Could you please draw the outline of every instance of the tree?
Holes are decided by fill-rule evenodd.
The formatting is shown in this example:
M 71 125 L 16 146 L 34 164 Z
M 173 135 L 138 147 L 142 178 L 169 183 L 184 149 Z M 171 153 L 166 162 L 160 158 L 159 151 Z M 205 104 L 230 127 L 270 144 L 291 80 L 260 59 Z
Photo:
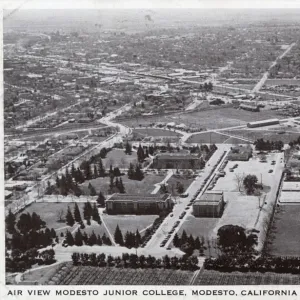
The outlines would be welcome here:
M 257 181 L 258 183 L 258 178 L 254 175 L 248 175 L 244 178 L 243 183 L 245 188 L 248 195 L 249 195 L 253 194 L 256 187 Z
M 102 160 L 103 159 L 99 158 L 98 167 L 98 173 L 99 177 L 105 177 L 106 172 L 104 167 L 103 164 Z
M 135 173 L 134 166 L 131 162 L 129 165 L 128 173 L 127 174 L 129 179 L 134 180 L 135 178 Z
M 173 239 L 173 243 L 174 247 L 179 248 L 180 248 L 180 240 L 176 232 Z
M 131 144 L 127 141 L 125 147 L 125 154 L 131 155 L 132 153 L 132 148 Z
M 122 178 L 120 178 L 119 181 L 119 183 L 117 187 L 118 187 L 120 193 L 125 193 L 125 188 L 123 184 Z
M 96 243 L 97 245 L 97 238 L 93 230 L 92 233 L 89 238 L 88 240 L 88 244 L 91 246 L 95 245 Z
M 141 181 L 144 179 L 144 175 L 139 165 L 136 165 L 135 172 L 135 178 L 136 180 Z
M 83 244 L 83 237 L 80 230 L 79 228 L 75 234 L 74 240 L 74 244 L 77 246 L 82 246 Z
M 9 212 L 5 219 L 6 228 L 7 232 L 12 234 L 15 230 L 15 226 L 16 220 L 15 216 L 12 212 L 10 208 L 9 211 Z
M 96 203 L 94 203 L 92 208 L 92 212 L 90 213 L 92 213 L 92 217 L 94 221 L 95 221 L 99 224 L 101 224 L 101 220 L 98 209 L 96 205 Z
M 98 170 L 96 165 L 94 165 L 93 178 L 98 178 L 99 177 Z
M 142 238 L 138 230 L 136 230 L 135 239 L 135 246 L 133 247 L 138 248 L 142 243 Z
M 75 203 L 74 212 L 74 218 L 76 222 L 81 223 L 82 221 L 82 220 L 79 208 L 77 204 L 78 203 Z
M 104 196 L 100 190 L 98 197 L 97 200 L 96 200 L 98 204 L 100 207 L 104 207 L 105 205 L 105 200 L 106 200 Z
M 66 221 L 67 225 L 72 227 L 73 226 L 75 222 L 69 206 L 68 207 L 68 208 L 66 216 Z
M 74 244 L 74 239 L 71 233 L 67 230 L 66 235 L 66 239 L 65 239 L 67 244 L 70 246 L 73 246 Z
M 142 144 L 140 144 L 137 150 L 137 157 L 139 162 L 142 163 L 144 161 L 145 157 L 144 151 L 141 145 Z
M 242 191 L 243 183 L 245 178 L 244 174 L 236 173 L 235 174 L 235 179 L 234 179 L 236 183 L 239 193 L 240 192 Z
M 252 253 L 254 244 L 258 244 L 254 232 L 247 236 L 244 228 L 236 225 L 225 225 L 220 227 L 218 231 L 218 245 L 220 249 L 224 254 L 232 256 L 236 256 L 241 254 L 245 255 L 247 253 Z
M 29 232 L 32 228 L 31 219 L 31 217 L 29 213 L 25 214 L 21 214 L 21 215 L 18 222 L 17 223 L 17 227 L 21 233 L 25 233 Z
M 115 242 L 121 246 L 125 245 L 124 244 L 124 241 L 122 233 L 118 225 L 117 226 L 115 230 L 114 237 Z
M 89 184 L 90 196 L 96 196 L 96 194 L 97 194 L 95 189 L 93 185 L 91 183 Z
M 65 218 L 65 213 L 63 209 L 61 209 L 57 211 L 57 221 L 60 222 L 64 222 L 65 220 L 64 216 Z
M 113 174 L 116 178 L 117 177 L 121 176 L 121 173 L 119 168 L 117 167 L 116 166 L 113 170 Z
M 178 193 L 178 194 L 182 194 L 184 192 L 184 188 L 183 184 L 178 181 L 176 184 L 176 189 Z
M 83 215 L 84 219 L 88 221 L 90 220 L 93 212 L 93 209 L 90 202 L 86 202 L 85 204 L 84 202 Z

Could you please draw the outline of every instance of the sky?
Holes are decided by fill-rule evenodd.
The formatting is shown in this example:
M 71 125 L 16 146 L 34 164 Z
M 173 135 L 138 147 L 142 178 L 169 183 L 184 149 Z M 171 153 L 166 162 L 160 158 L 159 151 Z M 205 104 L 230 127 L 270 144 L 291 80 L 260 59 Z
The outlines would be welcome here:
M 300 0 L 79 0 L 35 0 L 1 0 L 3 9 L 31 9 L 35 8 L 42 9 L 66 9 L 70 8 L 75 9 L 91 9 L 95 8 L 100 9 L 130 9 L 139 8 L 143 9 L 172 8 L 218 8 L 238 9 L 257 8 L 300 8 Z

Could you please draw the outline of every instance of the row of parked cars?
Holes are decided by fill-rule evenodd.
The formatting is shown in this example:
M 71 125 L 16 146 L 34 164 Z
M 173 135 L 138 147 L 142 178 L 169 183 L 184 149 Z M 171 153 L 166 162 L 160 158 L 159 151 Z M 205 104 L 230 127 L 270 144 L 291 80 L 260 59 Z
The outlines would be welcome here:
M 167 242 L 170 238 L 173 233 L 180 223 L 180 221 L 176 221 L 172 228 L 169 232 L 167 236 L 160 245 L 160 247 L 164 247 Z M 167 250 L 169 250 L 172 248 L 168 247 Z

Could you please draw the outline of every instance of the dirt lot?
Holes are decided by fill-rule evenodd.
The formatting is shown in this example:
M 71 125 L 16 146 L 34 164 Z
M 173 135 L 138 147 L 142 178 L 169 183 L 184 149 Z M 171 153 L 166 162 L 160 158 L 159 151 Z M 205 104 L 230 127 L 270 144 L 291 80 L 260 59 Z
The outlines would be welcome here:
M 122 176 L 123 185 L 124 185 L 126 193 L 129 194 L 148 194 L 152 192 L 155 188 L 154 184 L 161 182 L 164 178 L 165 176 L 164 175 L 160 175 L 148 174 L 149 175 L 145 175 L 145 177 L 142 181 L 130 180 L 127 175 Z M 109 194 L 110 193 L 109 189 L 110 179 L 107 177 L 103 178 L 99 178 L 88 181 L 87 181 L 80 186 L 80 187 L 85 194 L 89 194 L 89 191 L 88 186 L 89 182 L 95 187 L 97 194 L 98 194 L 100 190 L 105 194 Z
M 144 137 L 149 136 L 160 137 L 181 136 L 181 134 L 173 131 L 172 130 L 168 130 L 152 128 L 148 128 L 146 129 L 135 129 L 133 130 L 133 134 L 137 134 L 139 136 Z
M 143 234 L 146 228 L 151 225 L 158 216 L 156 215 L 103 215 L 103 219 L 113 237 L 117 224 L 120 228 L 123 234 L 125 234 L 127 230 L 128 231 L 134 232 L 138 230 Z
M 300 238 L 299 234 L 300 228 L 300 217 L 299 219 L 300 211 L 300 205 L 281 205 L 276 211 L 268 240 L 271 244 L 269 246 L 269 253 L 273 255 L 284 256 L 300 256 Z
M 230 108 L 218 108 L 216 109 L 208 110 L 204 110 L 199 112 L 185 113 L 179 113 L 161 116 L 144 117 L 123 121 L 120 122 L 132 127 L 137 127 L 141 124 L 142 125 L 158 122 L 175 122 L 179 124 L 183 123 L 187 125 L 194 125 L 198 126 L 202 128 L 212 129 L 223 128 L 234 126 L 245 125 L 249 122 L 255 120 L 262 120 L 272 118 L 279 118 L 275 111 L 271 111 L 266 110 L 262 112 L 252 112 Z
M 235 136 L 240 136 L 240 137 L 249 139 L 254 141 L 260 138 L 262 138 L 266 140 L 275 141 L 281 140 L 285 143 L 289 143 L 291 141 L 295 140 L 299 137 L 299 133 L 297 132 L 290 132 L 280 133 L 275 131 L 267 130 L 231 130 L 226 133 L 232 134 Z

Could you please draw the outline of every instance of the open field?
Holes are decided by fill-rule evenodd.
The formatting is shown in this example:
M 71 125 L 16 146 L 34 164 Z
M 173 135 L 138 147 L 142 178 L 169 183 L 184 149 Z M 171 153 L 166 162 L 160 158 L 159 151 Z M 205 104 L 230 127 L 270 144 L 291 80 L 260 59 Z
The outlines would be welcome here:
M 188 113 L 176 113 L 168 115 L 160 115 L 149 117 L 144 116 L 139 118 L 125 120 L 121 120 L 120 123 L 133 127 L 137 127 L 140 125 L 144 125 L 153 123 L 158 122 L 175 122 L 179 124 L 183 123 L 187 125 L 194 125 L 198 126 L 202 128 L 211 129 L 224 128 L 233 126 L 246 125 L 248 122 L 262 120 L 272 118 L 279 118 L 275 111 L 271 111 L 265 110 L 262 112 L 251 112 L 243 110 L 239 110 L 234 108 L 221 108 L 223 107 L 214 109 Z
M 199 273 L 193 285 L 300 285 L 300 276 L 295 274 L 283 274 L 273 273 L 265 272 L 267 273 L 250 272 L 244 273 L 238 272 L 224 273 L 212 270 L 204 270 Z
M 87 266 L 74 266 L 70 263 L 66 265 L 62 265 L 61 269 L 51 278 L 49 278 L 48 284 L 55 285 L 130 285 L 188 285 L 193 276 L 194 272 L 168 269 L 137 269 L 125 268 L 103 267 L 104 268 Z
M 193 135 L 186 140 L 186 143 L 197 143 L 202 144 L 206 143 L 213 144 L 218 144 L 223 143 L 228 140 L 229 140 L 230 136 L 226 136 L 222 134 L 220 134 L 213 132 L 203 132 L 205 133 L 201 133 Z M 242 142 L 241 140 L 240 142 Z
M 260 138 L 264 138 L 263 139 L 272 141 L 276 141 L 280 140 L 285 143 L 289 143 L 291 141 L 296 140 L 299 136 L 300 133 L 294 132 L 290 132 L 280 133 L 272 130 L 260 130 L 262 129 L 256 130 L 252 130 L 244 129 L 246 130 L 240 129 L 242 130 L 232 130 L 225 132 L 235 136 L 239 136 L 242 138 L 246 138 L 254 141 Z
M 137 129 L 133 129 L 133 135 L 135 135 L 136 133 L 137 136 L 144 137 L 148 136 L 159 137 L 181 136 L 181 134 L 170 130 L 166 130 L 162 129 L 152 128 L 143 129 L 135 128 Z
M 300 228 L 300 217 L 299 219 L 300 211 L 300 205 L 280 205 L 276 210 L 274 217 L 273 222 L 268 239 L 269 242 L 268 247 L 268 251 L 271 255 L 282 256 L 300 256 L 300 238 L 299 234 Z
M 109 152 L 108 153 L 105 159 L 103 159 L 103 164 L 105 168 L 109 168 L 111 164 L 113 167 L 117 166 L 121 169 L 126 168 L 128 168 L 130 163 L 137 163 L 137 154 L 136 152 L 132 152 L 132 154 L 130 155 L 125 154 L 125 149 L 114 149 Z
M 154 184 L 161 182 L 165 176 L 161 175 L 147 174 L 142 181 L 130 180 L 127 175 L 122 176 L 123 184 L 125 188 L 125 192 L 128 194 L 150 194 L 155 188 Z M 105 194 L 109 194 L 110 192 L 109 186 L 110 180 L 108 176 L 103 178 L 98 178 L 87 181 L 80 186 L 80 187 L 85 194 L 89 194 L 88 186 L 89 182 L 95 187 L 97 194 L 98 194 L 100 190 Z
M 197 218 L 192 215 L 191 215 L 186 218 L 186 219 L 181 227 L 178 232 L 180 236 L 184 229 L 188 235 L 192 234 L 195 237 L 204 237 L 205 239 L 210 237 L 214 228 L 216 225 L 219 219 L 217 218 Z
M 74 203 L 50 203 L 44 202 L 46 203 L 33 203 L 21 213 L 25 213 L 29 212 L 31 215 L 34 211 L 40 216 L 42 220 L 46 222 L 47 227 L 55 229 L 58 235 L 62 232 L 65 233 L 66 230 L 73 231 L 79 226 L 76 222 L 73 227 L 68 226 L 65 222 L 60 222 L 58 215 L 61 212 L 63 212 L 63 218 L 66 214 L 68 205 L 73 213 L 74 209 Z M 91 224 L 89 227 L 84 220 L 86 226 L 85 229 L 81 229 L 81 231 L 86 231 L 89 235 L 93 230 L 97 234 L 103 235 L 104 232 L 107 236 L 107 232 L 104 226 L 97 223 L 91 220 Z M 83 211 L 84 203 L 77 203 L 80 210 L 81 216 L 83 220 Z
M 103 219 L 109 230 L 113 236 L 117 225 L 119 225 L 120 228 L 123 234 L 125 234 L 127 230 L 128 231 L 132 232 L 136 232 L 136 230 L 142 231 L 152 224 L 154 221 L 158 216 L 156 215 L 105 215 L 107 214 L 103 215 Z

